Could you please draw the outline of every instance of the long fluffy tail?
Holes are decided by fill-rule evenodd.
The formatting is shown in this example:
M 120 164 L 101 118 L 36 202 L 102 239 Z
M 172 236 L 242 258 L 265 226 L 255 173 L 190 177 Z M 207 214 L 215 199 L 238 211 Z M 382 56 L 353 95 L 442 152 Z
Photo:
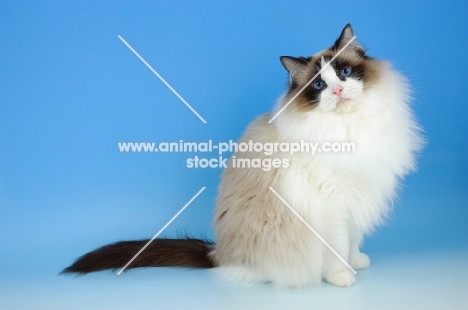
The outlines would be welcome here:
M 127 268 L 144 267 L 180 267 L 203 268 L 211 268 L 216 266 L 209 256 L 209 253 L 214 246 L 213 242 L 201 239 L 186 238 L 184 239 L 155 239 L 151 243 Z M 78 273 L 82 274 L 107 269 L 116 269 L 124 267 L 141 249 L 150 239 L 145 240 L 131 241 L 123 241 L 107 245 L 90 252 L 77 259 L 72 265 L 64 269 L 61 273 Z

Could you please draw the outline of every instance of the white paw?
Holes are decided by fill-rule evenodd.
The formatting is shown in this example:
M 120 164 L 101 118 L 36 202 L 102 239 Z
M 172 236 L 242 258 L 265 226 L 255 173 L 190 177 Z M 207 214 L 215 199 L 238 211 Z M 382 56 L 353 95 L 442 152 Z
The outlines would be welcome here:
M 363 253 L 359 253 L 351 258 L 351 266 L 355 269 L 364 269 L 369 267 L 370 265 L 370 261 L 369 257 L 365 254 Z
M 331 284 L 332 284 L 339 287 L 348 287 L 353 285 L 356 281 L 355 275 L 348 269 L 347 269 L 337 273 L 325 276 L 325 280 Z

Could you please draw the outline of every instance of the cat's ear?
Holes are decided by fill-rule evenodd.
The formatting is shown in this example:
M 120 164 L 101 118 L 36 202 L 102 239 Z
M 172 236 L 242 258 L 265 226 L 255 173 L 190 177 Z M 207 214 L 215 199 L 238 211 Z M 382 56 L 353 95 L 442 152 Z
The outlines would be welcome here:
M 343 29 L 339 38 L 337 39 L 332 47 L 333 50 L 338 51 L 342 49 L 348 42 L 354 38 L 354 32 L 352 28 L 351 24 L 348 23 Z M 360 54 L 364 55 L 365 51 L 363 47 L 354 39 L 348 46 L 348 47 L 353 49 L 357 51 Z
M 291 82 L 293 81 L 297 81 L 303 76 L 306 71 L 308 64 L 307 60 L 303 58 L 297 58 L 289 56 L 282 56 L 281 55 L 280 60 L 285 69 L 289 72 Z

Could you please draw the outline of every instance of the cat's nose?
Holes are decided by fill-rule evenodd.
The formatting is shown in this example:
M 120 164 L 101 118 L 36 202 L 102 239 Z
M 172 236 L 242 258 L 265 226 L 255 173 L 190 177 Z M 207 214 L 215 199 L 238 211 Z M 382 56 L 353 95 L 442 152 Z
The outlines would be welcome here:
M 333 90 L 333 94 L 338 95 L 336 96 L 341 96 L 343 88 L 342 86 L 336 86 Z

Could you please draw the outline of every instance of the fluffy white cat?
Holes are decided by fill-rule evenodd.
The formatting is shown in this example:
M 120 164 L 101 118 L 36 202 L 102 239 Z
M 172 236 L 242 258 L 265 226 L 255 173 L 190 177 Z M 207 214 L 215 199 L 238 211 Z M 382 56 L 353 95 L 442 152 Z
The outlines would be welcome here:
M 225 279 L 259 282 L 271 282 L 278 286 L 301 287 L 320 283 L 322 279 L 337 286 L 349 286 L 356 282 L 354 273 L 301 222 L 269 188 L 273 188 L 286 202 L 324 238 L 335 251 L 355 269 L 367 268 L 370 264 L 369 257 L 359 250 L 363 237 L 383 222 L 390 209 L 398 184 L 407 173 L 416 168 L 415 154 L 422 146 L 421 130 L 414 119 L 409 105 L 410 99 L 407 80 L 393 69 L 389 63 L 367 56 L 364 49 L 354 41 L 353 29 L 348 23 L 333 46 L 307 58 L 281 57 L 281 62 L 290 75 L 289 90 L 279 101 L 273 112 L 262 116 L 249 125 L 240 142 L 252 141 L 261 143 L 306 141 L 320 143 L 349 142 L 355 144 L 355 152 L 335 153 L 326 152 L 293 154 L 277 151 L 268 156 L 261 152 L 235 152 L 236 159 L 255 159 L 276 158 L 289 161 L 289 167 L 274 168 L 268 171 L 256 168 L 233 168 L 232 160 L 222 175 L 213 224 L 215 229 L 216 244 L 200 239 L 156 239 L 129 267 L 156 266 L 215 267 Z M 121 268 L 148 240 L 120 242 L 103 247 L 87 254 L 67 268 L 65 272 L 85 273 L 108 268 Z M 324 70 L 302 92 L 298 93 L 322 68 Z M 289 101 L 288 106 L 277 115 Z M 339 53 L 335 60 L 329 61 Z

